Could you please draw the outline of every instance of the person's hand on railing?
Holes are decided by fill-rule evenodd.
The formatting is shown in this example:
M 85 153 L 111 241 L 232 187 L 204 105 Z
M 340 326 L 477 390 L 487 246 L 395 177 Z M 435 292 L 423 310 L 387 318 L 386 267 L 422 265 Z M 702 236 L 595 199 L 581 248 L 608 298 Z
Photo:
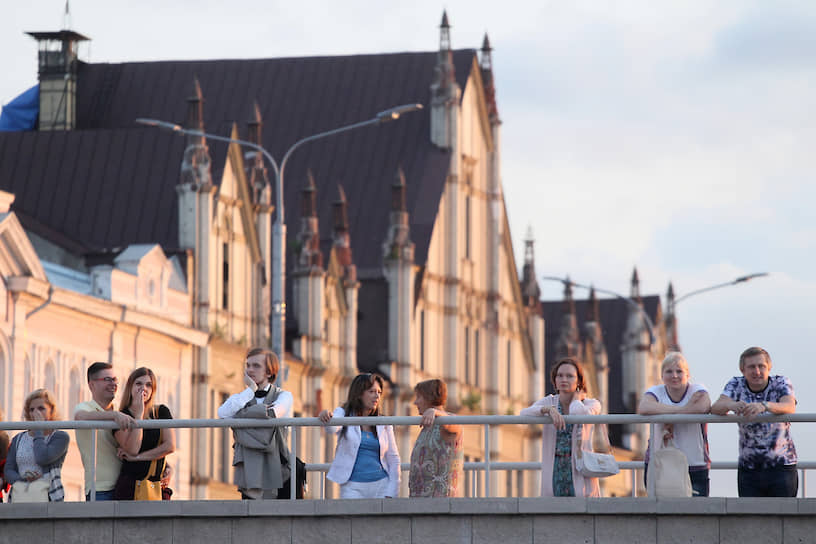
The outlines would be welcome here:
M 736 413 L 741 416 L 751 418 L 763 413 L 766 411 L 765 405 L 761 403 L 747 403 L 741 400 L 738 404 L 740 405 Z
M 332 418 L 332 413 L 327 410 L 323 410 L 319 413 L 318 417 L 320 420 L 324 425 L 329 423 Z
M 433 426 L 435 420 L 436 414 L 436 408 L 430 407 L 422 414 L 422 418 L 420 426 L 424 428 Z
M 542 415 L 546 415 L 551 418 L 554 426 L 557 430 L 564 430 L 566 427 L 566 423 L 564 417 L 560 414 L 555 406 L 551 406 L 547 408 L 542 407 L 541 411 Z
M 120 430 L 129 430 L 133 428 L 135 423 L 134 418 L 122 412 L 114 411 L 113 414 L 113 419 L 119 427 Z

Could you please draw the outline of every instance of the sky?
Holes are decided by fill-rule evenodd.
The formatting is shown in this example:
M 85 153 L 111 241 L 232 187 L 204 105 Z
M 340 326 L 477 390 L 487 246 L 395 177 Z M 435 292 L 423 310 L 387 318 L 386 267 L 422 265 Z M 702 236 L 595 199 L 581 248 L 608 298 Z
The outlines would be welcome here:
M 438 27 L 443 9 L 448 10 L 453 48 L 480 48 L 484 33 L 489 32 L 501 126 L 501 176 L 519 271 L 528 228 L 535 240 L 536 269 L 539 276 L 570 276 L 575 282 L 627 294 L 633 268 L 637 266 L 643 294 L 664 294 L 671 280 L 677 296 L 750 273 L 769 272 L 768 277 L 694 296 L 678 304 L 680 342 L 689 361 L 693 379 L 707 385 L 714 401 L 727 380 L 738 373 L 738 353 L 757 344 L 771 352 L 775 372 L 792 378 L 802 413 L 816 413 L 816 401 L 804 387 L 816 381 L 811 345 L 816 326 L 810 318 L 816 309 L 816 182 L 816 92 L 816 3 L 805 1 L 696 0 L 591 2 L 447 0 L 386 3 L 368 0 L 287 2 L 268 0 L 141 0 L 72 0 L 70 27 L 93 39 L 79 50 L 82 60 L 94 62 L 298 56 L 434 50 L 438 48 Z M 0 105 L 36 83 L 36 44 L 22 32 L 62 29 L 64 0 L 0 1 Z M 735 425 L 709 425 L 713 461 L 735 461 L 738 450 Z M 816 461 L 815 424 L 796 424 L 792 429 L 801 460 Z M 712 473 L 712 495 L 736 496 L 735 473 Z M 541 281 L 545 300 L 562 298 L 560 284 Z

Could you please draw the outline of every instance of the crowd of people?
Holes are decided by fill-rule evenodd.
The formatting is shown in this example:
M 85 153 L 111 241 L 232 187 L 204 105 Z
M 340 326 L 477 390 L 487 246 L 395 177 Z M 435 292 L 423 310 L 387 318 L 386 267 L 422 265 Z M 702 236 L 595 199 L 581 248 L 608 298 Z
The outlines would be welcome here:
M 729 380 L 713 406 L 705 385 L 691 382 L 688 363 L 680 352 L 668 352 L 661 366 L 662 383 L 647 389 L 636 411 L 642 415 L 732 413 L 748 419 L 739 425 L 738 493 L 742 497 L 795 497 L 798 489 L 797 458 L 788 422 L 752 421 L 761 414 L 791 414 L 797 405 L 790 379 L 771 373 L 771 357 L 763 348 L 751 347 L 738 358 L 741 375 Z M 152 370 L 142 366 L 129 374 L 117 411 L 114 406 L 119 381 L 110 363 L 96 362 L 86 370 L 91 399 L 75 406 L 73 416 L 78 421 L 115 421 L 118 429 L 98 432 L 95 449 L 91 429 L 76 429 L 76 438 L 85 472 L 85 500 L 112 500 L 169 500 L 172 469 L 165 458 L 176 449 L 170 429 L 144 429 L 136 423 L 146 419 L 173 419 L 168 406 L 155 404 L 157 381 Z M 372 418 L 382 416 L 383 376 L 365 372 L 352 379 L 346 401 L 332 411 L 322 410 L 318 416 L 326 433 L 336 436 L 336 451 L 326 478 L 340 485 L 340 498 L 389 498 L 399 496 L 401 462 L 392 425 L 371 424 Z M 592 423 L 568 424 L 564 416 L 601 414 L 601 402 L 588 396 L 583 366 L 574 358 L 563 358 L 552 367 L 550 377 L 554 392 L 520 411 L 522 416 L 544 416 L 542 439 L 541 495 L 551 497 L 600 497 L 598 478 L 583 475 L 575 459 L 592 450 L 594 441 L 606 432 Z M 433 378 L 416 384 L 414 405 L 421 418 L 421 429 L 411 452 L 408 487 L 410 497 L 458 497 L 464 463 L 463 425 L 437 422 L 435 418 L 453 415 L 446 411 L 447 389 L 445 382 Z M 29 430 L 16 434 L 10 441 L 7 433 L 0 430 L 0 497 L 4 493 L 14 502 L 64 501 L 60 472 L 71 440 L 64 430 Z M 290 467 L 286 427 L 233 428 L 234 482 L 243 500 L 289 498 L 293 479 L 298 487 L 297 496 L 303 497 L 301 467 Z M 293 395 L 275 384 L 279 369 L 278 356 L 265 348 L 250 349 L 243 364 L 245 389 L 231 396 L 217 409 L 219 418 L 271 419 L 292 417 Z M 653 424 L 645 459 L 647 467 L 655 451 L 670 443 L 685 454 L 693 496 L 708 496 L 710 462 L 706 423 Z M 38 388 L 25 398 L 22 417 L 33 422 L 59 420 L 56 401 L 50 391 Z M 331 425 L 335 418 L 368 418 L 359 425 Z

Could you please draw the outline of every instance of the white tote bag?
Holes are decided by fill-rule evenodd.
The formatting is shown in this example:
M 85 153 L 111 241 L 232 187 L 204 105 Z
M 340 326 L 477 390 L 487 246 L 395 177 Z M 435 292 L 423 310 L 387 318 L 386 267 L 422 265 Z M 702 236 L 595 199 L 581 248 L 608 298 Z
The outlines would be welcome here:
M 647 474 L 647 492 L 649 497 L 661 498 L 676 497 L 692 497 L 692 489 L 687 458 L 683 452 L 674 446 L 674 442 L 670 439 L 667 444 L 663 439 L 663 430 L 661 424 L 653 424 L 650 456 Z

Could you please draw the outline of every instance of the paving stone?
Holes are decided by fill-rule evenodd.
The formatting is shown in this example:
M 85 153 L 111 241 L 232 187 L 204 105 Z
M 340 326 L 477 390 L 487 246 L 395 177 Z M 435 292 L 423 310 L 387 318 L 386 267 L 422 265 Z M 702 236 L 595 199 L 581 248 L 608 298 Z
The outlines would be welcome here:
M 292 544 L 313 544 L 318 543 L 347 544 L 351 544 L 351 518 L 323 517 L 314 517 L 312 518 L 292 518 Z
M 754 515 L 728 515 L 720 518 L 720 544 L 776 544 L 782 542 L 782 519 L 776 516 Z
M 657 541 L 661 544 L 686 544 L 715 543 L 719 541 L 719 531 L 720 525 L 718 516 L 661 516 L 657 517 Z
M 113 544 L 173 544 L 173 519 L 118 519 L 114 520 L 113 531 Z M 135 501 L 138 502 L 153 502 L 151 501 Z
M 412 542 L 419 544 L 472 544 L 472 516 L 422 516 L 418 515 L 412 517 Z
M 651 544 L 657 542 L 657 521 L 655 516 L 619 515 L 597 515 L 595 519 L 595 541 L 604 544 Z
M 534 516 L 533 523 L 533 543 L 538 544 L 563 544 L 567 543 L 584 544 L 591 544 L 595 542 L 595 516 L 575 514 L 573 515 L 558 515 Z
M 376 517 L 351 517 L 351 542 L 355 543 L 376 544 L 411 544 L 411 527 L 412 521 L 410 516 L 378 516 Z
M 231 539 L 231 543 L 244 544 L 260 543 L 267 544 L 290 544 L 292 540 L 292 519 L 288 518 L 278 518 L 250 517 L 248 518 L 235 518 L 232 520 Z M 267 502 L 265 501 L 254 501 L 257 502 Z
M 533 516 L 504 515 L 500 516 L 479 515 L 472 518 L 472 544 L 521 543 L 533 542 Z

